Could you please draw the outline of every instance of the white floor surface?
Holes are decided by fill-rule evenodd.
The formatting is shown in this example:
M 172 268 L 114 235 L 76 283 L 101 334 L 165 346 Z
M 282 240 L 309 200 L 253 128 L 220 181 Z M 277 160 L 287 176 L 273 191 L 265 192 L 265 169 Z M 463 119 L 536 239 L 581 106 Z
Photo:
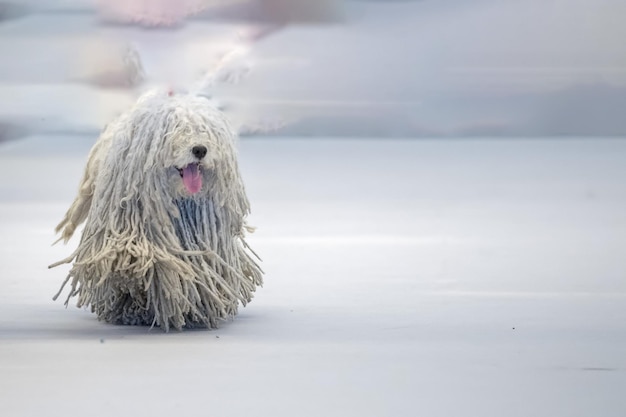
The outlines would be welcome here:
M 47 269 L 47 265 L 68 255 L 76 244 L 49 246 L 55 239 L 52 230 L 72 200 L 92 138 L 33 137 L 0 145 L 0 415 L 10 417 L 33 416 L 325 416 L 624 417 L 626 405 L 626 141 L 614 139 L 490 140 L 390 140 L 251 139 L 241 142 L 241 165 L 254 211 L 249 221 L 259 229 L 248 241 L 263 259 L 266 283 L 249 306 L 219 330 L 164 333 L 156 329 L 102 324 L 89 312 L 51 300 L 69 268 Z

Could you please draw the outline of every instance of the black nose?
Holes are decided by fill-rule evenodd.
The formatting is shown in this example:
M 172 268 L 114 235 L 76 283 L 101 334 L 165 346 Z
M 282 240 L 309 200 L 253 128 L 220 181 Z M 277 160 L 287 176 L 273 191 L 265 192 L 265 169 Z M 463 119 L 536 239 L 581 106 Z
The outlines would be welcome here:
M 192 149 L 192 151 L 193 155 L 199 159 L 201 159 L 205 157 L 207 153 L 207 148 L 204 146 L 194 146 Z

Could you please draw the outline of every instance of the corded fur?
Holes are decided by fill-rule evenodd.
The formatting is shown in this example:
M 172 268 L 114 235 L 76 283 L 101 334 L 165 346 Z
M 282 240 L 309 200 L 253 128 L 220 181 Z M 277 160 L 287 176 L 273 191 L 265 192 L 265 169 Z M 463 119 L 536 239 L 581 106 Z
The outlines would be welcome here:
M 214 328 L 223 320 L 236 314 L 239 301 L 244 305 L 250 301 L 257 286 L 262 285 L 262 272 L 251 255 L 255 256 L 244 241 L 245 217 L 250 210 L 236 159 L 236 137 L 222 113 L 205 98 L 186 94 L 181 95 L 153 90 L 141 97 L 132 109 L 107 126 L 91 151 L 77 197 L 56 230 L 66 242 L 81 223 L 86 222 L 78 248 L 71 256 L 51 266 L 74 262 L 57 298 L 68 281 L 72 287 L 65 304 L 74 296 L 78 296 L 77 307 L 88 306 L 104 321 L 122 324 L 157 325 L 164 329 L 201 326 Z M 209 151 L 201 161 L 202 189 L 191 195 L 183 186 L 179 169 L 195 161 L 191 148 L 204 145 Z

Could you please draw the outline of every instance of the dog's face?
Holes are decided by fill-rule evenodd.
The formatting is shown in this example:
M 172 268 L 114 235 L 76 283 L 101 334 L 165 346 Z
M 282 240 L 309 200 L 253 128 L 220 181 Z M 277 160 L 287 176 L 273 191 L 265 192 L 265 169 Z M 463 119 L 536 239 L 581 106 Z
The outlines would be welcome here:
M 215 144 L 210 142 L 208 134 L 199 133 L 194 134 L 173 135 L 168 138 L 169 157 L 166 168 L 170 188 L 175 197 L 185 197 L 196 194 L 206 189 L 206 184 L 210 171 L 215 168 L 217 155 Z

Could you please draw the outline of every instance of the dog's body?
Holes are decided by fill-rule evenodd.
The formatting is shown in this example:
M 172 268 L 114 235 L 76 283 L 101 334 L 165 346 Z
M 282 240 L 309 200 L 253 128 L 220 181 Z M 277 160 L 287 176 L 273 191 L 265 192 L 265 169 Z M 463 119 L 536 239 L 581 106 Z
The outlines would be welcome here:
M 253 254 L 244 241 L 245 217 L 249 212 L 249 205 L 237 164 L 235 144 L 236 136 L 221 113 L 206 98 L 155 91 L 145 94 L 132 109 L 107 126 L 91 151 L 77 197 L 57 228 L 66 242 L 81 223 L 86 222 L 79 246 L 71 256 L 57 264 L 74 262 L 64 285 L 71 279 L 72 289 L 68 298 L 78 295 L 78 306 L 90 306 L 100 319 L 111 323 L 157 325 L 164 329 L 200 326 L 215 327 L 223 320 L 236 314 L 239 301 L 246 304 L 262 280 L 262 272 L 249 253 Z

